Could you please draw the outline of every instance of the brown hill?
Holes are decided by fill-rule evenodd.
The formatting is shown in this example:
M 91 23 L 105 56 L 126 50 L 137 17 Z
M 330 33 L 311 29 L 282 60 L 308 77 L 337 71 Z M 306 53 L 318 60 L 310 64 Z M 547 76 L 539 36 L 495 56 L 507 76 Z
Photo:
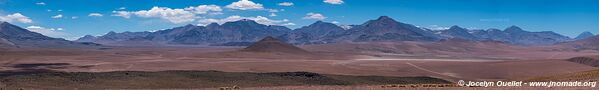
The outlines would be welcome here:
M 595 67 L 599 67 L 599 59 L 595 57 L 576 57 L 566 60 L 568 61 L 577 63 L 591 66 Z
M 257 42 L 241 50 L 241 51 L 252 52 L 258 52 L 277 53 L 282 53 L 301 54 L 309 54 L 311 53 L 307 51 L 298 47 L 296 47 L 292 45 L 281 41 L 273 37 L 269 36 L 268 36 Z

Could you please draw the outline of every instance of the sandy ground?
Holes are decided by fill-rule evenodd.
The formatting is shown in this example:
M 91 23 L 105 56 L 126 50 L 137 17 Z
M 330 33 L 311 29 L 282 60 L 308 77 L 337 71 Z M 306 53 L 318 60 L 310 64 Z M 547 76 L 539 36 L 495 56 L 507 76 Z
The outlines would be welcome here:
M 375 86 L 290 86 L 268 87 L 252 87 L 244 88 L 246 87 L 241 87 L 238 89 L 229 89 L 232 90 L 595 90 L 598 88 L 586 87 L 564 87 L 557 88 L 535 87 L 382 87 L 379 85 Z M 203 88 L 201 89 L 107 89 L 110 90 L 220 90 L 220 88 Z
M 177 70 L 213 70 L 229 72 L 286 72 L 303 71 L 328 74 L 372 76 L 428 76 L 440 78 L 451 81 L 464 80 L 490 80 L 523 79 L 540 76 L 545 76 L 592 70 L 597 68 L 565 61 L 560 59 L 562 58 L 597 54 L 594 52 L 578 52 L 538 51 L 511 53 L 501 54 L 511 58 L 506 59 L 498 58 L 489 59 L 483 57 L 492 57 L 500 55 L 485 55 L 473 54 L 472 57 L 442 57 L 444 55 L 432 56 L 409 54 L 369 53 L 365 54 L 353 53 L 346 53 L 324 52 L 308 47 L 308 50 L 319 54 L 321 56 L 307 56 L 288 54 L 254 53 L 240 53 L 235 51 L 241 48 L 203 48 L 199 47 L 193 48 L 134 48 L 114 47 L 110 49 L 45 49 L 6 51 L 1 52 L 0 60 L 1 70 L 46 69 L 71 72 L 97 72 L 120 71 L 154 71 Z M 35 64 L 37 63 L 67 63 L 67 65 L 56 65 L 25 67 L 14 67 L 20 64 Z M 338 52 L 346 52 L 341 50 Z

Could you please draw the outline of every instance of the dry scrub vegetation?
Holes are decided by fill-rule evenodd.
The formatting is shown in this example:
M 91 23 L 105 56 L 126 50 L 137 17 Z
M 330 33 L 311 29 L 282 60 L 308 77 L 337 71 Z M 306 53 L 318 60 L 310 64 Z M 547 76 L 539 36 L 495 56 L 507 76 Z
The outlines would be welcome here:
M 82 90 L 95 89 L 145 89 L 149 88 L 153 89 L 168 88 L 181 88 L 185 89 L 192 88 L 211 88 L 228 87 L 232 89 L 236 87 L 261 87 L 284 86 L 303 86 L 326 85 L 373 85 L 396 84 L 417 84 L 422 83 L 443 84 L 451 82 L 440 79 L 425 77 L 392 77 L 370 76 L 351 76 L 329 75 L 305 72 L 292 72 L 270 73 L 256 73 L 234 72 L 202 71 L 172 71 L 150 72 L 118 71 L 120 72 L 103 72 L 99 73 L 83 72 L 4 72 L 0 73 L 1 86 L 11 89 L 25 88 L 61 90 L 78 88 Z

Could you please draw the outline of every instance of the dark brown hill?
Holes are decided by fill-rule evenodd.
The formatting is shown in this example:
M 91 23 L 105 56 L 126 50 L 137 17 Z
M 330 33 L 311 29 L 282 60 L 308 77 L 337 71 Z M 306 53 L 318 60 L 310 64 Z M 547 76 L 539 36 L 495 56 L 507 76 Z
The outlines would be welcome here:
M 577 63 L 591 66 L 595 67 L 599 67 L 599 59 L 598 59 L 595 57 L 576 57 L 566 60 L 568 61 Z
M 281 53 L 300 54 L 309 54 L 311 53 L 307 51 L 298 47 L 292 45 L 281 41 L 280 40 L 270 36 L 268 36 L 257 42 L 241 50 L 241 51 L 252 52 L 258 52 L 277 53 Z

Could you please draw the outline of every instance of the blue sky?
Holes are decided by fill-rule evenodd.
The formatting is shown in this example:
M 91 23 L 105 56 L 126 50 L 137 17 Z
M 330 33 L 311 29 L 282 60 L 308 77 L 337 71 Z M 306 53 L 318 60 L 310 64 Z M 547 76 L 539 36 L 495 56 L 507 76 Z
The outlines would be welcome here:
M 476 28 L 480 29 L 495 28 L 503 29 L 512 25 L 517 25 L 528 31 L 553 31 L 568 36 L 573 37 L 584 31 L 589 31 L 595 34 L 599 33 L 599 0 L 0 0 L 0 20 L 9 22 L 49 36 L 70 39 L 75 39 L 86 34 L 95 35 L 101 35 L 110 31 L 122 32 L 127 31 L 149 31 L 165 29 L 181 26 L 188 24 L 201 25 L 213 22 L 221 23 L 241 19 L 249 19 L 258 20 L 261 24 L 280 25 L 288 26 L 293 29 L 310 24 L 318 20 L 330 22 L 335 22 L 340 25 L 359 24 L 384 15 L 389 16 L 401 22 L 429 28 L 444 28 L 456 25 L 468 28 Z

